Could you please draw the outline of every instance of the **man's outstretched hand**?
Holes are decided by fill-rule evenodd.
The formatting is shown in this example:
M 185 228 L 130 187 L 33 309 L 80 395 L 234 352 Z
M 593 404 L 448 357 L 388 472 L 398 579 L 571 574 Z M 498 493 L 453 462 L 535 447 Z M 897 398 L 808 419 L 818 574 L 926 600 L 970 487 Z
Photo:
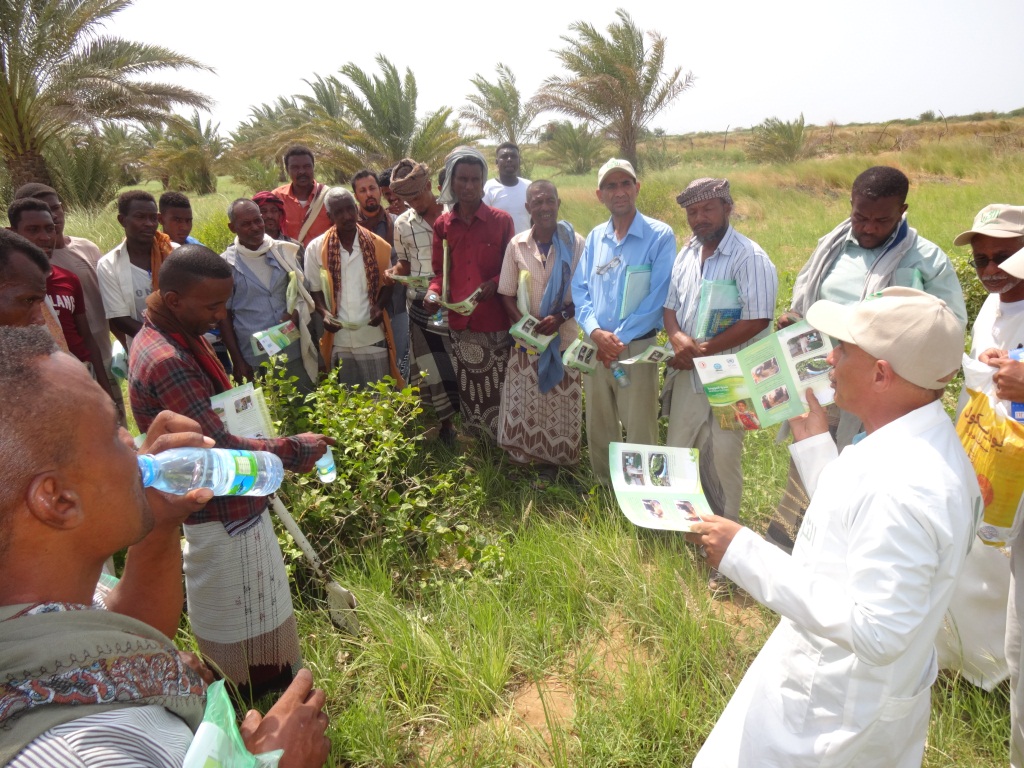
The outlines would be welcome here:
M 325 764 L 329 756 L 331 744 L 326 734 L 329 719 L 324 711 L 325 695 L 323 690 L 313 688 L 313 677 L 308 669 L 300 669 L 291 684 L 265 716 L 253 709 L 248 712 L 240 726 L 240 733 L 247 749 L 252 755 L 280 749 L 284 752 L 278 768 L 319 768 Z

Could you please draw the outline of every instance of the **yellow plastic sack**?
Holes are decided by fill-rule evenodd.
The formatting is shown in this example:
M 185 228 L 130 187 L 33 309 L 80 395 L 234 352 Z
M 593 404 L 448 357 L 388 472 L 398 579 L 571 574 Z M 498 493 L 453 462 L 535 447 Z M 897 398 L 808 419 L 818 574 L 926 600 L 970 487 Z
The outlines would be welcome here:
M 965 387 L 970 397 L 957 422 L 957 432 L 976 473 L 984 504 L 983 516 L 978 535 L 986 545 L 1001 547 L 1013 539 L 1019 530 L 1022 516 L 1017 514 L 1024 488 L 1024 425 L 1009 417 L 1008 404 L 996 398 L 992 377 L 994 368 L 964 356 Z

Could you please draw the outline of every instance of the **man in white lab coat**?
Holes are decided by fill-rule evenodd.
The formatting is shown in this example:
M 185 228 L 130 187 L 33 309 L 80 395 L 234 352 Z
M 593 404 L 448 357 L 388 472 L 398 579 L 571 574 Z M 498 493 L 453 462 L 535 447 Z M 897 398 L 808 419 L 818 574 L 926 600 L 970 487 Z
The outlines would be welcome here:
M 938 670 L 933 644 L 980 516 L 982 502 L 975 475 L 939 398 L 960 364 L 964 335 L 958 320 L 942 300 L 913 289 L 893 287 L 851 306 L 819 300 L 806 313 L 809 324 L 839 341 L 829 356 L 837 406 L 860 417 L 867 433 L 839 455 L 827 431 L 826 413 L 809 392 L 810 414 L 790 421 L 796 442 L 790 449 L 812 500 L 792 555 L 787 555 L 746 528 L 718 516 L 696 525 L 689 537 L 714 566 L 783 618 L 748 671 L 693 764 L 698 768 L 734 766 L 856 766 L 860 768 L 917 768 L 922 761 L 930 708 L 930 687 Z

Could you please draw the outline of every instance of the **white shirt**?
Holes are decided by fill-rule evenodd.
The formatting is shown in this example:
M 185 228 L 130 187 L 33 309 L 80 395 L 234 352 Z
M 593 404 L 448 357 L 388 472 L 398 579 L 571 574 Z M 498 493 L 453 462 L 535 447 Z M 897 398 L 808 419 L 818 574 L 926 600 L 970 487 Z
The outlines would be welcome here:
M 920 768 L 930 709 L 930 688 L 937 671 L 934 643 L 981 514 L 981 499 L 974 473 L 942 404 L 935 401 L 884 426 L 838 454 L 828 434 L 794 444 L 790 450 L 812 499 L 791 557 L 745 528 L 733 539 L 718 569 L 783 618 L 753 663 L 695 761 L 695 768 L 738 766 L 856 766 L 862 768 Z
M 336 297 L 334 315 L 342 322 L 357 324 L 361 326 L 358 330 L 340 329 L 334 336 L 334 347 L 351 349 L 373 345 L 384 340 L 383 326 L 370 326 L 370 306 L 365 268 L 358 236 L 355 236 L 351 253 L 340 247 L 341 273 L 341 291 Z M 304 270 L 306 278 L 314 291 L 323 290 L 320 273 L 323 264 L 322 251 L 326 247 L 327 235 L 323 234 L 312 240 L 306 248 L 304 258 Z
M 142 314 L 146 307 L 145 301 L 151 291 L 152 281 L 148 271 L 135 266 L 130 261 L 125 240 L 100 259 L 96 269 L 106 317 L 110 319 L 120 317 L 129 317 L 139 322 L 143 319 Z M 171 242 L 172 249 L 179 247 L 177 243 Z
M 486 205 L 500 209 L 510 214 L 514 221 L 516 234 L 531 228 L 530 217 L 525 208 L 526 200 L 526 192 L 530 184 L 530 180 L 518 177 L 517 185 L 507 186 L 497 179 L 490 179 L 485 183 L 483 201 Z

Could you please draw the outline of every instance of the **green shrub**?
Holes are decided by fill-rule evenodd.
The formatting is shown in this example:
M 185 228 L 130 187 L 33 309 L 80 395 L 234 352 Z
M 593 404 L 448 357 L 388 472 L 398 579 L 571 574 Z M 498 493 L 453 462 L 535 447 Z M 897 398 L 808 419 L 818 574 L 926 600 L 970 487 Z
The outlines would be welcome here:
M 782 163 L 792 162 L 802 157 L 804 153 L 806 138 L 804 117 L 802 112 L 798 119 L 793 121 L 784 121 L 775 117 L 769 118 L 752 129 L 753 136 L 748 147 L 748 153 L 752 160 L 761 162 Z
M 496 560 L 492 544 L 479 536 L 477 518 L 484 499 L 480 486 L 461 455 L 426 443 L 420 418 L 422 411 L 418 389 L 409 387 L 396 392 L 390 379 L 364 387 L 346 387 L 328 379 L 313 393 L 303 399 L 281 369 L 272 369 L 262 383 L 280 435 L 312 431 L 335 437 L 336 481 L 323 485 L 312 475 L 290 475 L 282 487 L 282 496 L 318 550 L 369 548 L 385 563 L 404 566 L 409 573 L 422 579 L 424 571 L 437 570 L 439 562 L 460 563 L 459 574 L 464 575 L 486 559 Z

